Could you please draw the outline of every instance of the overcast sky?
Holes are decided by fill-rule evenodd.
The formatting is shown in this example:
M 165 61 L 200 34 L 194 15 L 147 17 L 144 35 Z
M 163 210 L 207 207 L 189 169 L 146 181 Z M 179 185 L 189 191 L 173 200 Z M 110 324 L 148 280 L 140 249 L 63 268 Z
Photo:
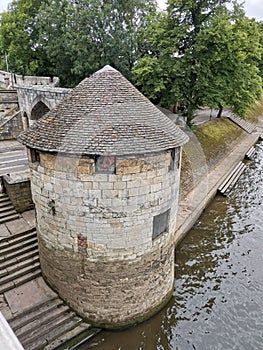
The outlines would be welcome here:
M 254 17 L 258 20 L 263 20 L 263 7 L 262 0 L 244 0 L 245 4 L 244 6 L 246 13 L 248 17 Z M 12 1 L 8 0 L 0 0 L 0 12 L 7 9 L 7 5 Z M 165 8 L 165 6 L 166 0 L 157 0 L 159 5 L 161 8 Z M 240 2 L 244 2 L 241 0 L 240 0 Z

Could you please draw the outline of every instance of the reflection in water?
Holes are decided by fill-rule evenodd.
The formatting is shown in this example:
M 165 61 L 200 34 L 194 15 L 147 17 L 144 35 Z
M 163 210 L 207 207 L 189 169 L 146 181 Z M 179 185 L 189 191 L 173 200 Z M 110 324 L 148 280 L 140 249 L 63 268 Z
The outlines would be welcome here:
M 171 349 L 186 350 L 190 349 L 205 350 L 209 349 L 214 350 L 234 350 L 263 349 L 263 276 L 262 272 L 263 260 L 263 214 L 263 143 L 257 145 L 256 150 L 255 160 L 249 163 L 247 169 L 236 185 L 229 198 L 217 197 L 207 209 L 195 226 L 176 250 L 175 286 L 173 299 L 158 315 L 138 326 L 122 332 L 103 332 L 79 349 L 108 350 L 167 350 Z

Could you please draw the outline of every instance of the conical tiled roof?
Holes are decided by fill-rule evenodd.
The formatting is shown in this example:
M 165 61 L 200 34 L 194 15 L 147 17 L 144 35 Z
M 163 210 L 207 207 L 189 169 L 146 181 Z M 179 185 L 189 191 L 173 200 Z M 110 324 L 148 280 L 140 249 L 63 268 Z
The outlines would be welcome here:
M 187 142 L 188 138 L 173 122 L 161 112 L 126 79 L 116 70 L 109 66 L 105 66 L 90 77 L 83 80 L 64 100 L 26 131 L 19 136 L 19 141 L 31 148 L 45 151 L 77 154 L 98 155 L 105 154 L 118 155 L 139 154 L 167 150 L 181 145 Z

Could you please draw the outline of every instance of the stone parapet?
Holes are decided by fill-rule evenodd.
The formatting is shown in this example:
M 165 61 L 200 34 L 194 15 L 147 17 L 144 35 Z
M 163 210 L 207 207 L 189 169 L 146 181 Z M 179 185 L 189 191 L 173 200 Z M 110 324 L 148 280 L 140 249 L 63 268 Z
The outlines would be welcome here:
M 30 182 L 29 173 L 27 172 L 22 172 L 18 173 L 14 173 L 2 176 L 3 182 L 3 186 L 17 212 L 21 213 L 27 210 L 34 208 L 34 205 L 32 199 Z

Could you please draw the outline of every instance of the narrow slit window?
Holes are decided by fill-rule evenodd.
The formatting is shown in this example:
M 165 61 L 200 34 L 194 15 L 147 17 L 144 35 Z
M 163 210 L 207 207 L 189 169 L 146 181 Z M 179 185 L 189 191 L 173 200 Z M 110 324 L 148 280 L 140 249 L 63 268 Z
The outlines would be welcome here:
M 169 170 L 175 170 L 176 168 L 179 169 L 180 165 L 180 148 L 178 147 L 179 148 L 172 149 L 171 152 L 171 157 L 170 166 Z
M 39 164 L 40 160 L 40 154 L 37 150 L 31 149 L 30 152 L 31 159 L 32 163 L 36 163 L 38 162 Z

